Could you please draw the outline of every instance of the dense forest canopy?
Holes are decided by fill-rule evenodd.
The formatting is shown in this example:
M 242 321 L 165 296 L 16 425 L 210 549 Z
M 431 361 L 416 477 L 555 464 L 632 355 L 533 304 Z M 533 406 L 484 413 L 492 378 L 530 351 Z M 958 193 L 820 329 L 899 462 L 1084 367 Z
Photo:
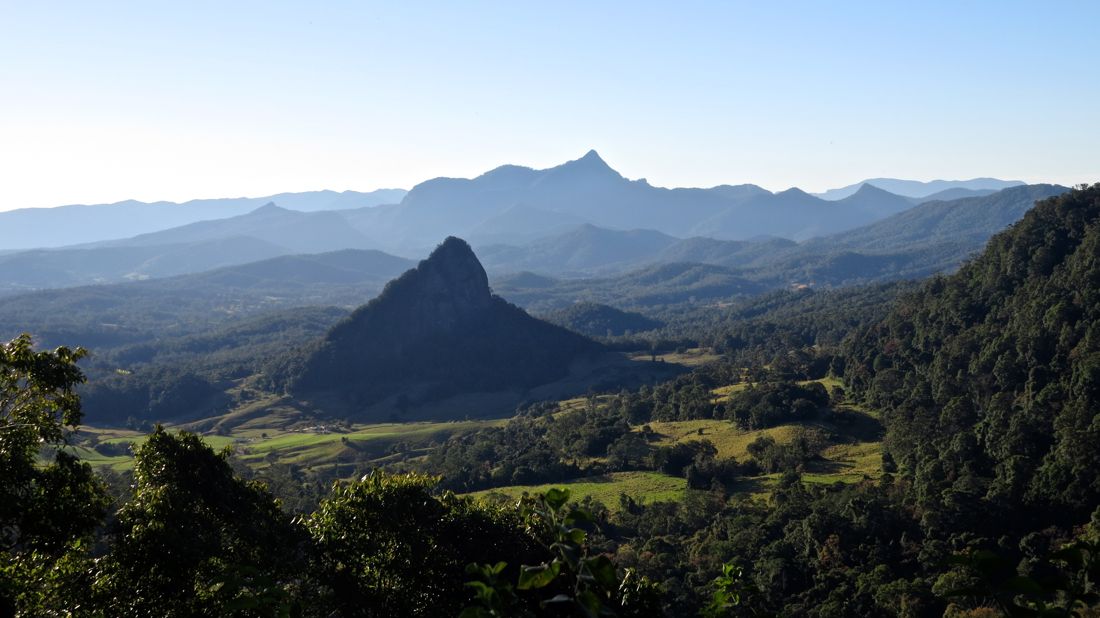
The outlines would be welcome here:
M 929 487 L 926 500 L 940 500 L 948 494 L 971 503 L 958 505 L 976 518 L 986 508 L 1034 508 L 1046 520 L 1067 524 L 1085 519 L 1100 502 L 1100 485 L 1096 475 L 1100 428 L 1097 423 L 1100 397 L 1100 188 L 1096 186 L 1040 202 L 1022 221 L 993 239 L 984 253 L 950 277 L 935 278 L 901 302 L 885 320 L 855 337 L 846 350 L 849 361 L 845 374 L 853 389 L 886 412 L 887 450 L 904 474 Z

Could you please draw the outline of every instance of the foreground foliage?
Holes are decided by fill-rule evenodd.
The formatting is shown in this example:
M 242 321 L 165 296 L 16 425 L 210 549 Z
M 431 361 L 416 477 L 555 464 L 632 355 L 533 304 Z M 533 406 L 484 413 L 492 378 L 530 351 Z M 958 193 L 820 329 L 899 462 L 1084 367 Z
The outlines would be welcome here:
M 60 446 L 80 418 L 79 400 L 71 388 L 84 377 L 75 365 L 83 351 L 33 352 L 29 338 L 21 337 L 2 347 L 3 422 L 1 430 L 4 482 L 3 563 L 0 567 L 0 607 L 5 615 L 172 616 L 423 616 L 456 615 L 475 598 L 466 585 L 466 566 L 472 562 L 499 563 L 506 559 L 516 565 L 506 573 L 526 581 L 534 568 L 588 552 L 583 531 L 568 533 L 569 551 L 552 537 L 564 494 L 549 499 L 550 510 L 512 509 L 485 506 L 452 494 L 434 495 L 435 478 L 415 474 L 392 476 L 375 472 L 351 483 L 338 483 L 313 514 L 292 519 L 262 483 L 241 479 L 230 464 L 228 450 L 216 453 L 196 435 L 157 428 L 136 451 L 133 491 L 95 547 L 90 542 L 110 499 L 87 465 L 54 448 L 52 462 L 37 465 L 40 443 Z M 611 591 L 600 598 L 628 609 L 642 597 L 619 594 L 621 576 L 605 555 L 568 563 L 581 569 L 574 587 L 598 572 L 602 586 Z M 529 615 L 544 615 L 537 596 L 516 601 Z M 636 581 L 625 589 L 640 590 L 647 585 Z

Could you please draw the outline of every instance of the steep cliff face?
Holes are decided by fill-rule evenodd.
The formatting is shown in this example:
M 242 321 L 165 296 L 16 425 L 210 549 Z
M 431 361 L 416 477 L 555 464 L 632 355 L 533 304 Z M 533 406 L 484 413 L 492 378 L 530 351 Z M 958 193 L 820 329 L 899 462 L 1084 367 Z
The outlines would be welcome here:
M 578 357 L 602 351 L 594 341 L 534 318 L 491 293 L 485 271 L 466 242 L 450 236 L 422 263 L 388 284 L 382 294 L 333 328 L 321 343 L 302 353 L 284 372 L 284 386 L 294 394 L 304 396 L 316 393 L 335 395 L 355 404 L 367 403 L 402 393 L 421 401 L 464 392 L 522 389 L 550 382 L 567 375 L 569 365 Z

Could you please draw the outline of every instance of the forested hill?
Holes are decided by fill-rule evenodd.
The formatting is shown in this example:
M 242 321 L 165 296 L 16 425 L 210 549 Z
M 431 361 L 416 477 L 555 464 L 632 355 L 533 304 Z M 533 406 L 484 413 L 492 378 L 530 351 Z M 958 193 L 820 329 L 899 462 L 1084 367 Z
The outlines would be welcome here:
M 368 403 L 399 393 L 414 402 L 431 400 L 460 392 L 493 391 L 529 388 L 565 377 L 570 364 L 579 357 L 602 351 L 602 346 L 589 339 L 535 318 L 491 293 L 484 270 L 466 241 L 450 237 L 416 267 L 388 284 L 382 294 L 333 328 L 322 342 L 284 358 L 273 370 L 275 384 L 296 394 L 329 394 L 356 404 Z
M 850 345 L 846 379 L 874 405 L 886 411 L 886 452 L 915 486 L 911 499 L 939 515 L 927 524 L 960 533 L 988 526 L 990 514 L 995 513 L 996 527 L 1015 526 L 1020 533 L 1055 524 L 1083 524 L 1100 502 L 1100 356 L 1100 187 L 1099 183 L 1039 202 L 1020 222 L 992 239 L 985 252 L 951 276 L 935 278 L 897 305 L 885 320 L 863 333 Z
M 618 336 L 633 332 L 640 332 L 660 328 L 663 323 L 636 312 L 623 311 L 607 305 L 590 302 L 578 302 L 568 307 L 547 313 L 543 318 L 550 322 L 591 337 Z

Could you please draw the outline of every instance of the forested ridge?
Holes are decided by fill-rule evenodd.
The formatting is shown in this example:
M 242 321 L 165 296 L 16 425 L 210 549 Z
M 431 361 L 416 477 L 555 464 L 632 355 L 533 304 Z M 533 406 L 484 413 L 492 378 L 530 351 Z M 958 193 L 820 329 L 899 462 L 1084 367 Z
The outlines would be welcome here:
M 1100 427 L 1096 419 L 1100 396 L 1100 190 L 1095 187 L 1042 202 L 1014 227 L 994 238 L 983 255 L 964 266 L 956 276 L 935 278 L 901 303 L 886 319 L 853 339 L 846 352 L 849 362 L 845 374 L 850 387 L 886 413 L 887 451 L 905 475 L 936 488 L 930 495 L 955 494 L 967 500 L 982 500 L 982 508 L 1026 507 L 1044 515 L 1044 519 L 1065 524 L 1087 517 L 1100 502 L 1099 468 Z
M 591 394 L 568 407 L 559 402 L 532 403 L 502 425 L 450 436 L 425 452 L 399 447 L 381 468 L 303 498 L 304 483 L 279 485 L 211 450 L 194 435 L 158 430 L 137 450 L 133 480 L 110 489 L 64 449 L 66 430 L 80 423 L 78 351 L 35 352 L 25 337 L 2 348 L 0 468 L 12 482 L 3 487 L 0 610 L 30 615 L 67 611 L 80 615 L 187 615 L 740 616 L 1094 616 L 1100 609 L 1100 480 L 1100 184 L 1044 200 L 956 273 L 924 282 L 829 292 L 782 292 L 727 308 L 724 319 L 679 320 L 675 326 L 721 354 L 719 358 L 672 380 L 631 390 Z M 570 481 L 626 473 L 650 473 L 678 479 L 687 487 L 681 500 L 643 500 L 621 495 L 615 503 L 569 504 L 570 494 L 554 489 L 522 500 L 461 497 L 451 493 Z M 861 449 L 882 439 L 880 469 L 846 483 L 813 482 L 833 464 L 829 449 Z M 735 455 L 717 433 L 725 428 L 738 436 L 756 436 Z M 304 508 L 292 517 L 266 487 L 275 487 Z M 661 431 L 673 426 L 700 427 L 690 439 L 669 440 Z M 628 336 L 612 337 L 607 345 L 631 346 Z

